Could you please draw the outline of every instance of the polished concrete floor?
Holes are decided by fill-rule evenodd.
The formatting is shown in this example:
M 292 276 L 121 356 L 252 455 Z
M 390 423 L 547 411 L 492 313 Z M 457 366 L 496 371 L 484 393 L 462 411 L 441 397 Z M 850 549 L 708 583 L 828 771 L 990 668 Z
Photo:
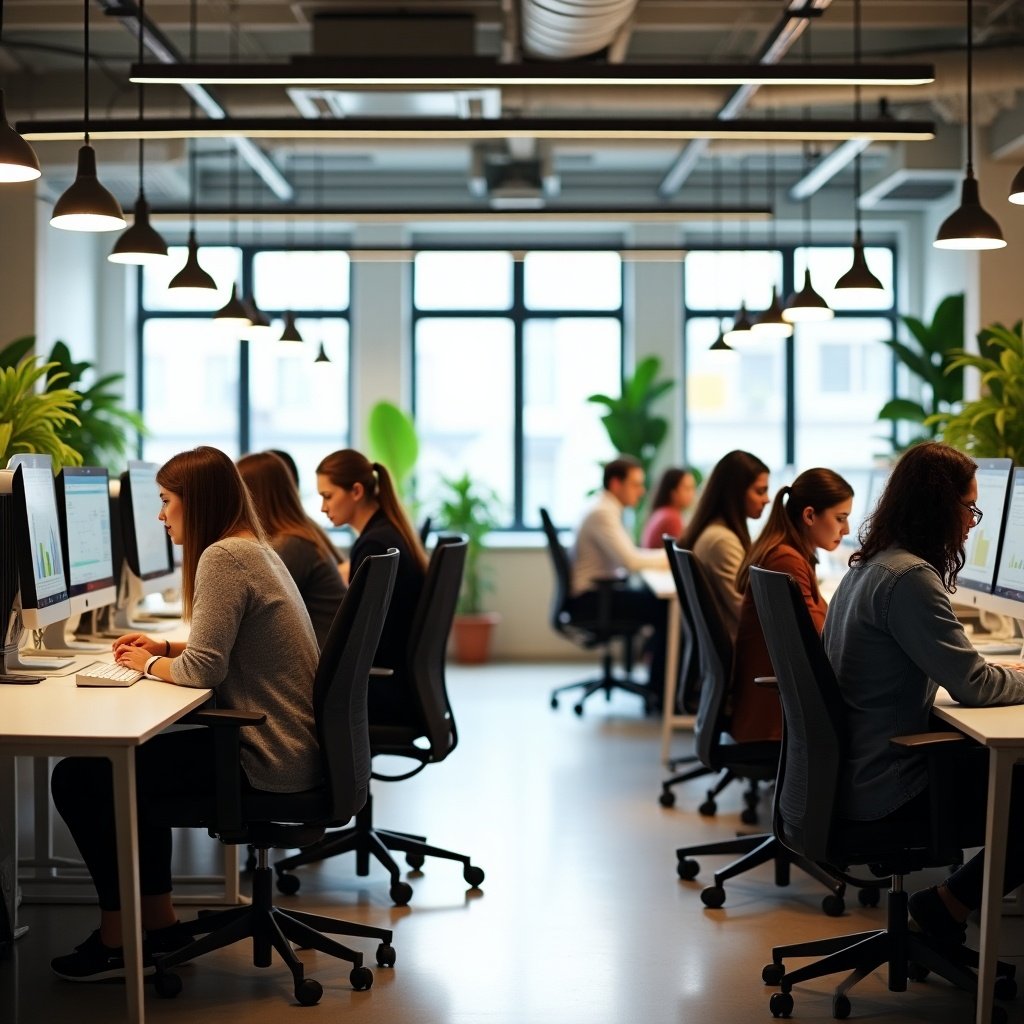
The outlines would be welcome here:
M 659 808 L 658 725 L 639 717 L 633 698 L 591 701 L 583 718 L 548 708 L 547 689 L 580 673 L 579 665 L 504 665 L 449 673 L 462 742 L 448 761 L 405 783 L 376 786 L 377 823 L 427 835 L 436 842 L 468 853 L 488 874 L 480 892 L 467 891 L 457 864 L 434 862 L 408 876 L 416 892 L 409 907 L 393 908 L 383 871 L 357 878 L 351 856 L 301 870 L 302 890 L 279 903 L 395 929 L 396 969 L 376 969 L 371 991 L 353 992 L 346 967 L 319 953 L 302 952 L 308 971 L 326 990 L 318 1007 L 299 1008 L 292 998 L 289 973 L 278 963 L 266 970 L 253 969 L 244 947 L 218 952 L 182 969 L 183 991 L 175 1000 L 162 1000 L 147 988 L 146 1019 L 257 1024 L 290 1020 L 385 1024 L 721 1024 L 771 1019 L 760 974 L 772 944 L 875 927 L 883 914 L 854 905 L 838 920 L 820 912 L 820 887 L 796 875 L 789 889 L 776 889 L 768 866 L 730 884 L 723 909 L 704 910 L 698 894 L 721 859 L 708 859 L 694 883 L 677 879 L 675 847 L 736 834 L 741 806 L 739 791 L 725 793 L 714 821 L 695 813 L 705 788 L 697 782 L 680 791 L 676 809 Z M 123 989 L 116 985 L 72 985 L 50 975 L 47 961 L 84 938 L 96 921 L 93 907 L 22 905 L 21 920 L 31 926 L 11 961 L 0 965 L 0 1023 L 10 1024 L 115 1022 L 125 1019 Z M 939 980 L 915 985 L 906 994 L 887 993 L 883 976 L 873 975 L 853 992 L 853 1018 L 866 1021 L 964 1024 L 974 1018 L 971 1000 Z M 831 985 L 824 980 L 796 988 L 794 1020 L 831 1021 Z M 215 844 L 195 832 L 181 843 L 195 868 L 216 865 Z M 1024 953 L 1024 926 L 1011 919 L 1004 928 L 1003 948 Z M 1023 997 L 1011 1010 L 1011 1020 L 1022 1020 Z M 376 944 L 364 942 L 370 961 Z

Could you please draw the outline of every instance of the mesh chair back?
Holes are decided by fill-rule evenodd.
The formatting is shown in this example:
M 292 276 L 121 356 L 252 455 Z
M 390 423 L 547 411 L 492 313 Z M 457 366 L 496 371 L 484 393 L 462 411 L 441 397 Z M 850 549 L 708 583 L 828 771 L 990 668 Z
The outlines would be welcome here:
M 540 508 L 540 515 L 555 575 L 555 585 L 550 614 L 551 625 L 557 632 L 565 632 L 570 618 L 567 608 L 570 595 L 570 564 L 568 555 L 559 538 L 558 533 L 546 509 Z
M 680 548 L 674 542 L 666 546 L 681 607 L 686 610 L 696 646 L 700 681 L 700 695 L 695 718 L 695 737 L 696 753 L 705 766 L 715 769 L 720 767 L 719 751 L 723 734 L 727 729 L 727 696 L 733 656 L 733 645 L 698 559 L 689 551 Z
M 456 746 L 457 733 L 447 693 L 445 673 L 447 644 L 460 591 L 468 546 L 467 538 L 460 535 L 439 536 L 429 563 L 421 595 L 410 629 L 406 667 L 408 675 L 419 701 L 425 735 L 430 747 L 430 761 L 440 761 Z
M 368 678 L 390 601 L 398 566 L 398 551 L 392 548 L 387 554 L 368 557 L 363 561 L 351 582 L 324 643 L 314 681 L 313 694 L 314 713 L 325 776 L 331 798 L 331 821 L 347 821 L 366 803 L 371 767 L 367 704 Z
M 786 845 L 813 860 L 829 861 L 833 817 L 840 790 L 840 774 L 846 755 L 845 705 L 821 641 L 796 582 L 789 575 L 752 567 L 750 577 L 753 596 L 779 687 L 784 719 L 784 740 L 775 797 L 776 832 Z

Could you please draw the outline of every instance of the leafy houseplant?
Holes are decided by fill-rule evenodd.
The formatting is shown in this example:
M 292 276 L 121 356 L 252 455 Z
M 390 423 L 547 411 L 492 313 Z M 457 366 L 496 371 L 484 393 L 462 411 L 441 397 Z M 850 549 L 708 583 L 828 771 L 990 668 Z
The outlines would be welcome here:
M 462 588 L 453 632 L 457 660 L 466 663 L 478 663 L 486 660 L 492 630 L 498 619 L 497 614 L 483 611 L 483 595 L 494 587 L 488 574 L 480 563 L 484 537 L 499 525 L 496 516 L 498 496 L 489 488 L 474 482 L 466 472 L 457 478 L 442 477 L 443 490 L 437 512 L 440 527 L 447 531 L 464 534 L 468 540 Z
M 920 441 L 933 439 L 937 434 L 941 414 L 948 412 L 963 399 L 963 374 L 961 366 L 953 366 L 953 354 L 963 350 L 964 294 L 954 294 L 943 299 L 936 309 L 930 325 L 912 316 L 900 316 L 901 320 L 913 337 L 915 344 L 909 344 L 893 339 L 885 342 L 899 361 L 924 385 L 925 393 L 920 401 L 902 397 L 895 398 L 886 403 L 878 414 L 878 419 L 896 424 L 902 422 L 916 425 L 919 431 L 902 444 L 894 440 L 894 451 L 898 452 Z
M 74 407 L 81 397 L 75 390 L 58 385 L 62 379 L 52 363 L 45 363 L 38 356 L 25 355 L 13 365 L 0 367 L 0 466 L 4 466 L 12 455 L 19 453 L 50 454 L 55 470 L 66 464 L 77 465 L 82 464 L 82 456 L 66 439 L 69 429 L 79 423 Z M 44 378 L 48 378 L 49 389 L 41 392 L 37 387 Z
M 411 417 L 395 405 L 386 401 L 379 401 L 371 408 L 367 422 L 368 449 L 371 459 L 387 467 L 398 489 L 407 500 L 411 497 L 409 483 L 419 452 L 419 444 L 415 426 Z
M 980 371 L 983 394 L 977 399 L 964 402 L 959 411 L 942 413 L 930 418 L 943 440 L 973 457 L 1011 457 L 1016 465 L 1021 465 L 1024 458 L 1024 339 L 1022 334 L 1022 322 L 1018 321 L 1011 330 L 1000 323 L 995 323 L 981 330 L 978 335 L 979 353 L 957 350 L 949 370 L 960 374 L 965 366 Z

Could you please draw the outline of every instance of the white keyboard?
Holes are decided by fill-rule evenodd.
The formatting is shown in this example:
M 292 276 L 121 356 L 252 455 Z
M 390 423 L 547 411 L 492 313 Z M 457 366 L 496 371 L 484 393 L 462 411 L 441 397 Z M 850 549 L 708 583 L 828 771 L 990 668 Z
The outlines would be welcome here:
M 982 641 L 974 643 L 975 650 L 982 655 L 1021 654 L 1022 643 L 1020 640 L 1014 641 L 1007 641 Z
M 81 686 L 130 686 L 142 678 L 143 672 L 113 663 L 107 664 L 94 664 L 76 673 L 76 685 Z

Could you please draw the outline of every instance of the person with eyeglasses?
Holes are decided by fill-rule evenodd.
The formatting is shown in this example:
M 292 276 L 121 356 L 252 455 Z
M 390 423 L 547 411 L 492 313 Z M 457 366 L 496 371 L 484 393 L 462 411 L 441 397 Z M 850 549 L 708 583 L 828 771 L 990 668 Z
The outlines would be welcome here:
M 1024 663 L 989 664 L 974 648 L 950 606 L 969 533 L 981 520 L 974 460 L 948 445 L 929 441 L 912 447 L 899 460 L 875 509 L 860 528 L 860 548 L 850 557 L 850 569 L 838 587 L 826 614 L 823 641 L 847 708 L 848 753 L 843 778 L 846 817 L 855 821 L 902 822 L 930 817 L 926 755 L 905 752 L 890 743 L 891 737 L 928 732 L 931 708 L 940 685 L 963 706 L 1024 704 Z M 982 850 L 938 886 L 914 892 L 909 899 L 910 914 L 918 927 L 946 943 L 964 943 L 968 913 L 981 906 L 984 855 Z M 956 806 L 957 844 L 966 848 L 984 842 L 988 759 L 985 748 L 964 743 L 949 753 L 956 759 L 950 801 Z M 1004 885 L 1005 893 L 1024 883 L 1024 778 L 1018 765 L 1014 778 Z

